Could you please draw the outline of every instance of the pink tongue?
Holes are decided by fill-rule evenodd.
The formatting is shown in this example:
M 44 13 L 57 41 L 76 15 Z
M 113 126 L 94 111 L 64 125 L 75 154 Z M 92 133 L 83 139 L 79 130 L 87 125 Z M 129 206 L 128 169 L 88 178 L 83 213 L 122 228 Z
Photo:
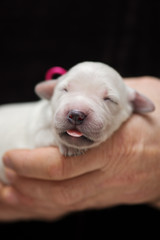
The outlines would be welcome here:
M 73 137 L 81 137 L 83 134 L 80 132 L 76 130 L 67 130 L 67 134 Z

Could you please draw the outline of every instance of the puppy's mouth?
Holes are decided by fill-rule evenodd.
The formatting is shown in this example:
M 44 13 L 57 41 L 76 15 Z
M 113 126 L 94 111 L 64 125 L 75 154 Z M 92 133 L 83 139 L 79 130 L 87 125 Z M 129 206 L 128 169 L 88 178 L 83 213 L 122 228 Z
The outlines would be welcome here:
M 77 130 L 67 130 L 66 132 L 69 136 L 74 137 L 82 137 L 83 135 L 83 133 Z
M 60 133 L 60 137 L 66 142 L 71 145 L 79 147 L 83 147 L 91 145 L 95 142 L 94 141 L 85 136 L 83 133 L 76 129 L 69 129 L 62 133 Z

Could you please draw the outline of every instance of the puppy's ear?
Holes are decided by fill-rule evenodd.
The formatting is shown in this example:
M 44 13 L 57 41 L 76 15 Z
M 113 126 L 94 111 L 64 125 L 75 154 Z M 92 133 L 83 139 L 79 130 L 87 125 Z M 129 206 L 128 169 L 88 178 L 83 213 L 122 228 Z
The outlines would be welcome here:
M 49 100 L 50 100 L 53 94 L 55 86 L 56 86 L 57 82 L 57 80 L 48 80 L 50 81 L 45 81 L 37 84 L 35 87 L 35 91 L 37 95 L 41 98 L 43 98 Z
M 141 113 L 142 114 L 147 112 L 151 112 L 155 110 L 155 106 L 152 101 L 140 93 L 133 89 L 129 87 L 127 87 L 128 89 L 128 99 L 131 104 L 133 108 L 133 111 L 139 113 Z

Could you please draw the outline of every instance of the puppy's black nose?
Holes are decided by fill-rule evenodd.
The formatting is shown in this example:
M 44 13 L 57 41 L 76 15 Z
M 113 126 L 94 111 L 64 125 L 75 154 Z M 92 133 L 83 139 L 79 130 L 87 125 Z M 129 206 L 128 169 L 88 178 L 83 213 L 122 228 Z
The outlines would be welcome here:
M 82 124 L 82 123 L 86 116 L 83 112 L 76 110 L 72 110 L 68 113 L 67 117 L 68 121 L 72 124 L 74 125 L 78 125 Z

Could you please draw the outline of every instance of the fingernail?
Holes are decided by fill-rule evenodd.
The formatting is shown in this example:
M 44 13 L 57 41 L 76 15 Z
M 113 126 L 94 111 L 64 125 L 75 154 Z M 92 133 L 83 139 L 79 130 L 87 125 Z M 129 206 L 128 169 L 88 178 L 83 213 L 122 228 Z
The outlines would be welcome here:
M 6 167 L 13 169 L 14 168 L 10 158 L 6 155 L 3 157 L 3 162 Z

